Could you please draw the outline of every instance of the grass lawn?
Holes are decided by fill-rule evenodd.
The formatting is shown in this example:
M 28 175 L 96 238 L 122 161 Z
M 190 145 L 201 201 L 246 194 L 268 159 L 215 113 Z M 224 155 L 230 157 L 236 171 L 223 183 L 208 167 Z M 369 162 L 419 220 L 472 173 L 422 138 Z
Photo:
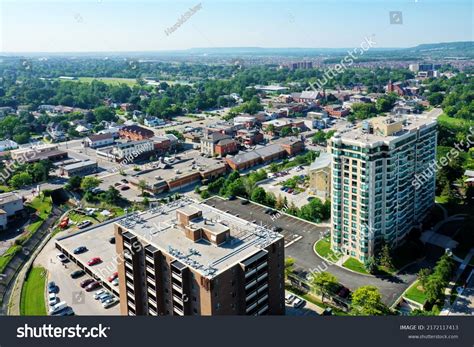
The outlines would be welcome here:
M 122 78 L 102 77 L 97 78 L 93 77 L 79 77 L 78 79 L 79 81 L 89 83 L 93 81 L 93 80 L 97 80 L 109 85 L 127 84 L 127 85 L 131 87 L 137 84 L 136 79 L 128 78 Z
M 368 274 L 364 266 L 361 262 L 356 259 L 351 257 L 343 263 L 343 267 L 350 269 L 350 270 L 364 274 Z
M 426 295 L 424 291 L 418 281 L 417 281 L 405 292 L 404 296 L 409 299 L 419 303 L 423 305 L 426 301 L 427 300 Z
M 1 257 L 0 255 L 0 273 L 2 273 L 10 261 L 16 253 L 20 251 L 22 247 L 18 245 L 13 245 L 15 246 L 11 246 Z
M 36 232 L 38 229 L 49 216 L 51 212 L 52 208 L 52 201 L 51 197 L 45 197 L 41 196 L 34 198 L 28 206 L 37 211 L 37 215 L 39 216 L 37 220 L 26 227 L 26 230 L 32 233 Z
M 330 249 L 330 242 L 328 238 L 327 238 L 319 240 L 314 247 L 317 254 L 322 257 L 329 260 L 330 261 L 335 262 L 340 259 L 342 255 L 338 253 L 336 253 Z
M 33 267 L 30 271 L 22 289 L 20 307 L 20 314 L 24 316 L 41 316 L 46 315 L 45 293 L 46 275 L 45 277 L 46 270 L 41 267 Z
M 439 124 L 445 125 L 449 127 L 449 126 L 458 127 L 466 127 L 466 128 L 473 125 L 474 123 L 473 121 L 465 119 L 457 118 L 450 117 L 445 114 L 443 114 L 437 118 Z
M 0 185 L 0 191 L 5 192 L 9 192 L 13 190 L 11 187 L 4 185 Z

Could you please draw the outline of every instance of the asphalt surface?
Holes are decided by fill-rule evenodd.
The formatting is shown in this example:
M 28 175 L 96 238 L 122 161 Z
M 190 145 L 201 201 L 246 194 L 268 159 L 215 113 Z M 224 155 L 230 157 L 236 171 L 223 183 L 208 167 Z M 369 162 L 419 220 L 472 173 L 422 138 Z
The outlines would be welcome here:
M 450 315 L 466 315 L 470 316 L 474 315 L 474 275 L 472 275 L 470 280 L 468 284 L 461 294 L 458 295 L 450 311 Z
M 231 213 L 249 221 L 254 221 L 270 227 L 274 226 L 283 228 L 282 234 L 285 236 L 285 241 L 294 240 L 298 240 L 290 244 L 286 241 L 285 255 L 295 259 L 296 270 L 303 275 L 306 273 L 327 271 L 335 275 L 341 284 L 352 290 L 365 285 L 374 285 L 380 290 L 384 302 L 390 305 L 394 303 L 397 299 L 409 286 L 416 278 L 416 274 L 422 264 L 416 264 L 407 268 L 400 275 L 385 277 L 377 277 L 359 274 L 344 269 L 338 266 L 330 264 L 315 254 L 313 250 L 315 242 L 321 238 L 323 233 L 328 231 L 329 227 L 320 227 L 308 222 L 286 215 L 273 219 L 269 214 L 265 214 L 266 209 L 258 205 L 251 203 L 243 206 L 240 199 L 232 200 L 226 200 L 216 197 L 207 200 L 206 203 L 224 211 L 228 211 Z

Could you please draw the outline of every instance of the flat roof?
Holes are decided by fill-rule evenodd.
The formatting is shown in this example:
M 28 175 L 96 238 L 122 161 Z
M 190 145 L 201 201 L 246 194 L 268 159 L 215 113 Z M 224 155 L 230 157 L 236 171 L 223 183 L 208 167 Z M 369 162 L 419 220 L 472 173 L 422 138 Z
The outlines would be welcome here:
M 163 252 L 175 258 L 206 277 L 212 277 L 257 253 L 270 244 L 282 238 L 282 235 L 202 203 L 186 198 L 143 212 L 135 214 L 116 222 L 125 230 L 137 236 L 143 241 L 150 244 Z M 203 239 L 196 241 L 187 238 L 182 227 L 178 226 L 176 212 L 180 210 L 202 210 L 202 217 L 190 222 L 192 226 L 204 226 L 214 233 L 218 233 L 229 228 L 231 238 L 218 246 Z
M 383 144 L 388 144 L 396 140 L 401 139 L 407 135 L 415 132 L 425 127 L 436 126 L 436 119 L 425 115 L 409 115 L 405 116 L 397 117 L 392 116 L 382 117 L 377 117 L 377 119 L 382 118 L 390 119 L 391 118 L 396 122 L 401 120 L 404 121 L 402 130 L 386 137 L 382 134 L 376 134 L 364 133 L 362 130 L 362 125 L 354 129 L 339 134 L 339 138 L 343 143 L 357 145 L 357 146 L 374 147 Z M 337 135 L 335 135 L 334 140 L 338 141 Z M 368 119 L 369 123 L 375 119 Z
M 168 162 L 169 168 L 158 168 L 150 170 L 146 170 L 145 172 L 133 174 L 132 177 L 138 180 L 144 179 L 155 183 L 162 180 L 165 181 L 173 181 L 192 174 L 203 173 L 225 168 L 226 164 L 220 159 L 202 157 L 198 151 L 191 153 L 182 153 L 179 155 L 180 159 L 173 162 Z M 155 177 L 161 177 L 159 180 Z
M 65 171 L 66 170 L 70 170 L 77 169 L 90 166 L 97 166 L 97 161 L 87 160 L 83 161 L 82 161 L 64 166 Z

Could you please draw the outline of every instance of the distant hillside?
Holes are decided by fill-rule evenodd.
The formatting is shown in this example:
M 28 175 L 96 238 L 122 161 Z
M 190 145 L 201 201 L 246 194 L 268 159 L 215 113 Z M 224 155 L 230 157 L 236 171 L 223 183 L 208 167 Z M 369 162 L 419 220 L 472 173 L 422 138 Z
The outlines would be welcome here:
M 474 57 L 474 41 L 467 41 L 465 42 L 452 42 L 444 43 L 422 44 L 418 45 L 418 46 L 406 49 L 407 52 L 414 54 L 429 55 L 449 57 L 467 57 L 471 58 Z

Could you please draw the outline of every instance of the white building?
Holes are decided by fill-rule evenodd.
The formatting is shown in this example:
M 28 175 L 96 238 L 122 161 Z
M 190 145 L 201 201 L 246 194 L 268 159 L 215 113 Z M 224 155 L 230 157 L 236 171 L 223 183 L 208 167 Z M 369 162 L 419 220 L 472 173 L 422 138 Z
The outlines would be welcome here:
M 329 141 L 328 147 L 332 155 L 332 180 L 331 249 L 353 257 L 363 262 L 375 255 L 384 242 L 393 248 L 399 246 L 409 232 L 420 224 L 434 203 L 435 193 L 435 173 L 437 133 L 435 119 L 422 116 L 401 117 L 378 117 L 365 122 L 362 127 L 341 134 L 337 133 Z
M 10 192 L 8 193 L 0 194 L 0 229 L 6 229 L 9 217 L 16 215 L 18 212 L 22 211 L 24 207 L 22 198 L 14 193 Z

